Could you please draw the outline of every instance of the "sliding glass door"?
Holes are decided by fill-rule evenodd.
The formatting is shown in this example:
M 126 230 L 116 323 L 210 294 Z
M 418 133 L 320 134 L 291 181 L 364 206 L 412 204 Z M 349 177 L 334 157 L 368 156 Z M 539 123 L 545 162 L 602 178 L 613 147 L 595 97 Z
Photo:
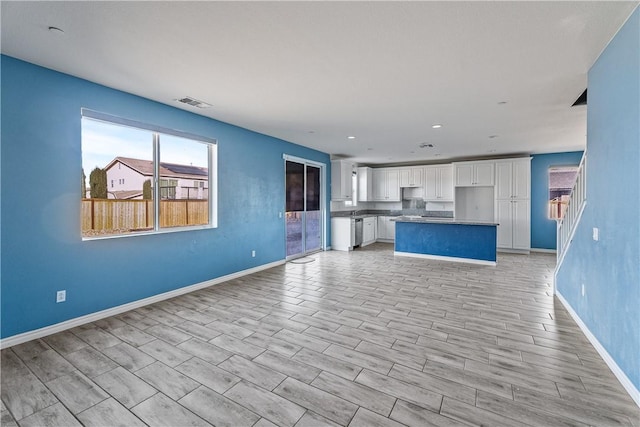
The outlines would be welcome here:
M 285 168 L 286 174 L 286 254 L 287 258 L 294 258 L 323 249 L 323 224 L 324 210 L 322 200 L 322 167 L 301 161 L 286 160 Z

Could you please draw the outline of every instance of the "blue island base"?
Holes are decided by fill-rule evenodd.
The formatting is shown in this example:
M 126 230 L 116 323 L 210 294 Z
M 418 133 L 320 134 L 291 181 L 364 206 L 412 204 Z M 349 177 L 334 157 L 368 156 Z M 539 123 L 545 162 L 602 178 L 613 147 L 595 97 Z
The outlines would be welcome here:
M 416 257 L 439 260 L 462 262 L 494 266 L 496 265 L 496 241 L 497 229 L 496 224 L 464 224 L 448 222 L 438 222 L 396 221 L 395 255 Z

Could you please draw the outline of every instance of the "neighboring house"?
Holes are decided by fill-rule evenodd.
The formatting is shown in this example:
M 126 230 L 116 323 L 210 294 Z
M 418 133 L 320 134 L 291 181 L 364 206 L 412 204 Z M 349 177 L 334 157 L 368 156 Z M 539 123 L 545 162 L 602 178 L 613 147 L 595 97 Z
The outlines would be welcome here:
M 147 180 L 153 181 L 153 165 L 152 161 L 123 157 L 115 157 L 105 168 L 107 175 L 107 183 L 108 199 L 142 199 L 143 184 Z M 208 169 L 203 167 L 176 164 L 161 162 L 159 174 L 160 194 L 160 199 L 208 199 Z

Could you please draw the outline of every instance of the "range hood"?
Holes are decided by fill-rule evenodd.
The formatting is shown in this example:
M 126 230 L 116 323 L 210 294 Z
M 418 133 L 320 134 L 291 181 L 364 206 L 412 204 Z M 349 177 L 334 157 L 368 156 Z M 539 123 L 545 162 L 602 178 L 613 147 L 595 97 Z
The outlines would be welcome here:
M 420 187 L 403 187 L 401 190 L 402 200 L 424 200 L 424 192 L 422 188 Z

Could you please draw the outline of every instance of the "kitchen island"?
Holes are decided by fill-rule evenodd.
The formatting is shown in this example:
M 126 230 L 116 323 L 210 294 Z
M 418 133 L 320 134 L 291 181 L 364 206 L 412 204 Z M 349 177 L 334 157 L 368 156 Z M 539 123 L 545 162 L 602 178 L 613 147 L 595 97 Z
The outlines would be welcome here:
M 400 216 L 391 220 L 396 222 L 394 255 L 407 256 L 441 260 L 463 262 L 496 266 L 496 248 L 497 224 L 493 222 L 458 220 L 450 218 L 437 218 Z

